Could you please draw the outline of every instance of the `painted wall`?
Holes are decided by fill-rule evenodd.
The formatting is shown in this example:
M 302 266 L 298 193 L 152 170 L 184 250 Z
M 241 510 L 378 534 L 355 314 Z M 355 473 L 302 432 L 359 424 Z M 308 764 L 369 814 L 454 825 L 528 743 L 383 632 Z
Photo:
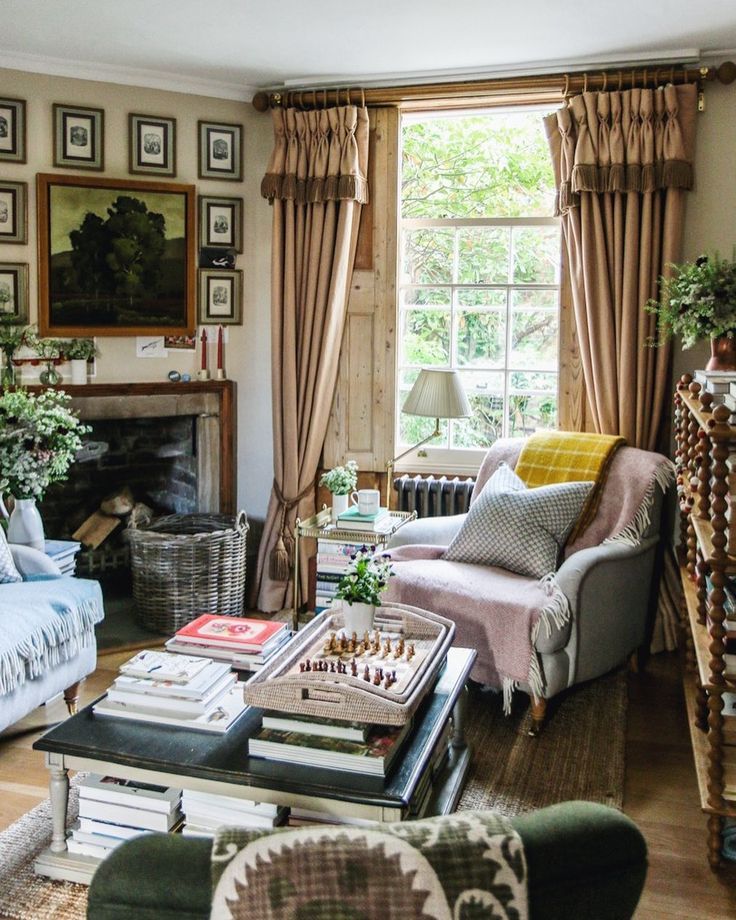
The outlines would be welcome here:
M 132 112 L 177 118 L 177 176 L 168 181 L 195 184 L 198 194 L 240 196 L 244 198 L 244 253 L 238 256 L 237 267 L 243 270 L 243 325 L 229 327 L 226 354 L 227 373 L 238 385 L 238 502 L 252 516 L 264 516 L 272 478 L 270 358 L 270 207 L 260 196 L 260 182 L 272 146 L 271 119 L 256 113 L 250 104 L 165 91 L 64 78 L 0 69 L 0 95 L 24 99 L 27 104 L 27 164 L 0 163 L 0 178 L 28 183 L 28 244 L 24 246 L 5 244 L 0 247 L 0 261 L 29 262 L 30 282 L 30 320 L 37 321 L 36 201 L 35 176 L 39 171 L 147 179 L 128 174 L 128 114 Z M 53 168 L 52 103 L 66 103 L 105 109 L 105 173 Z M 170 351 L 167 359 L 137 359 L 134 338 L 98 337 L 97 382 L 165 380 L 170 369 L 193 373 L 197 366 L 194 352 Z M 217 120 L 244 124 L 244 181 L 239 183 L 197 179 L 197 120 Z M 168 180 L 152 175 L 154 181 Z
M 706 110 L 698 116 L 695 185 L 687 200 L 683 253 L 684 259 L 693 259 L 705 252 L 717 251 L 724 257 L 732 257 L 736 243 L 736 86 L 708 85 L 706 89 Z M 703 367 L 709 354 L 709 344 L 703 343 L 683 352 L 678 341 L 675 346 L 673 365 L 673 381 L 677 381 L 682 374 Z

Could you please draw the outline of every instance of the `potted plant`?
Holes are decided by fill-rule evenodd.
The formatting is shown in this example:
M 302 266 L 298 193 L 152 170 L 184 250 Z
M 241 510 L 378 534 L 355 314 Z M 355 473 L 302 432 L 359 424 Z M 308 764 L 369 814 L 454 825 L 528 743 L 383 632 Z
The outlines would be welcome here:
M 684 349 L 690 348 L 701 340 L 711 338 L 711 356 L 705 370 L 736 370 L 736 261 L 727 261 L 716 254 L 712 257 L 704 255 L 694 261 L 672 266 L 672 276 L 660 278 L 660 300 L 649 300 L 646 306 L 647 310 L 657 315 L 659 322 L 659 343 L 666 341 L 672 334 L 681 335 Z
M 3 354 L 4 360 L 0 383 L 3 389 L 14 386 L 16 381 L 13 359 L 15 352 L 23 346 L 28 344 L 31 338 L 32 327 L 19 325 L 11 318 L 1 317 L 0 322 L 0 350 Z
M 339 581 L 335 597 L 343 602 L 342 607 L 345 629 L 349 634 L 354 632 L 359 636 L 372 628 L 375 615 L 375 608 L 381 604 L 380 595 L 387 589 L 389 578 L 393 575 L 388 554 L 376 555 L 373 548 L 364 547 L 351 558 L 351 563 L 346 573 Z
M 89 427 L 81 424 L 76 414 L 69 409 L 70 397 L 63 392 L 48 389 L 35 396 L 23 389 L 6 390 L 0 394 L 0 496 L 9 492 L 14 498 L 13 510 L 9 518 L 8 537 L 10 542 L 25 544 L 44 551 L 43 525 L 36 504 L 51 484 L 65 479 L 70 467 L 82 445 L 81 435 L 91 431 Z M 0 498 L 0 510 L 7 517 L 4 505 Z
M 88 338 L 74 338 L 67 342 L 63 342 L 61 346 L 64 358 L 71 362 L 71 384 L 82 385 L 87 383 L 88 362 L 96 356 L 96 347 L 94 341 Z
M 338 466 L 324 473 L 319 480 L 319 485 L 327 488 L 332 494 L 332 520 L 336 523 L 338 515 L 344 512 L 348 506 L 348 497 L 357 485 L 357 475 L 358 467 L 355 461 L 350 460 L 343 466 Z

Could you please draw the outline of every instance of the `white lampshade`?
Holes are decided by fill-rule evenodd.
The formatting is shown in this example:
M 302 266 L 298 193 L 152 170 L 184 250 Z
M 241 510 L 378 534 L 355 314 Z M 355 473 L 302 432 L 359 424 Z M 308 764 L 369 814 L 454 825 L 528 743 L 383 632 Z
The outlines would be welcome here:
M 428 369 L 424 368 L 420 372 L 403 406 L 403 412 L 411 415 L 435 418 L 456 418 L 469 417 L 472 412 L 458 372 L 450 369 Z

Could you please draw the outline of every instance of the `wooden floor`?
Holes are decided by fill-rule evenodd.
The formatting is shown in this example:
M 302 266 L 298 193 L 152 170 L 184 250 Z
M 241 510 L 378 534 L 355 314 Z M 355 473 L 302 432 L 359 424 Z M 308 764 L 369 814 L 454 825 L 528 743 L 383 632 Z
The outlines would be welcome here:
M 642 674 L 630 676 L 630 704 L 628 724 L 625 811 L 635 820 L 649 841 L 650 868 L 646 889 L 635 920 L 732 920 L 736 915 L 736 863 L 720 873 L 712 873 L 706 861 L 705 820 L 697 803 L 696 781 L 690 754 L 678 662 L 674 655 L 661 655 L 651 661 Z M 7 826 L 47 796 L 46 775 L 41 756 L 30 747 L 44 725 L 62 719 L 66 711 L 62 701 L 56 701 L 0 735 L 0 830 Z M 100 655 L 96 672 L 85 682 L 81 703 L 91 700 L 110 684 L 121 661 L 129 657 L 129 653 Z M 605 728 L 605 712 L 600 721 Z

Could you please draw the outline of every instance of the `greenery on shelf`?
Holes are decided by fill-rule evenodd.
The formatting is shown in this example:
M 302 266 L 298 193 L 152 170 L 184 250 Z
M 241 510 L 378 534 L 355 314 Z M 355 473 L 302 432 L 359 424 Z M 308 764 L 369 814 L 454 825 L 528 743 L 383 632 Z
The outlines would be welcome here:
M 322 474 L 318 485 L 325 487 L 334 495 L 346 495 L 351 493 L 357 486 L 357 476 L 358 466 L 355 461 L 350 460 L 343 466 L 338 466 Z
M 82 436 L 91 430 L 88 426 L 81 424 L 77 416 L 69 407 L 70 397 L 62 391 L 46 390 L 36 395 L 22 389 L 6 390 L 0 394 L 0 494 L 8 492 L 18 499 L 42 499 L 49 486 L 66 478 L 68 470 L 82 446 Z
M 657 344 L 661 344 L 674 334 L 682 337 L 683 349 L 690 348 L 703 339 L 725 336 L 736 337 L 736 256 L 730 261 L 722 258 L 717 253 L 712 256 L 703 255 L 694 261 L 671 265 L 672 276 L 660 278 L 660 300 L 649 300 L 645 308 L 658 316 L 659 338 Z
M 352 559 L 349 569 L 339 582 L 335 596 L 349 604 L 358 603 L 364 603 L 379 606 L 381 602 L 380 597 L 381 593 L 385 591 L 390 577 L 394 574 L 391 567 L 389 554 L 376 556 L 373 551 L 366 548 L 357 552 Z
M 69 341 L 64 341 L 60 343 L 63 356 L 68 360 L 81 360 L 90 361 L 96 356 L 96 347 L 94 341 L 88 338 L 74 338 Z

